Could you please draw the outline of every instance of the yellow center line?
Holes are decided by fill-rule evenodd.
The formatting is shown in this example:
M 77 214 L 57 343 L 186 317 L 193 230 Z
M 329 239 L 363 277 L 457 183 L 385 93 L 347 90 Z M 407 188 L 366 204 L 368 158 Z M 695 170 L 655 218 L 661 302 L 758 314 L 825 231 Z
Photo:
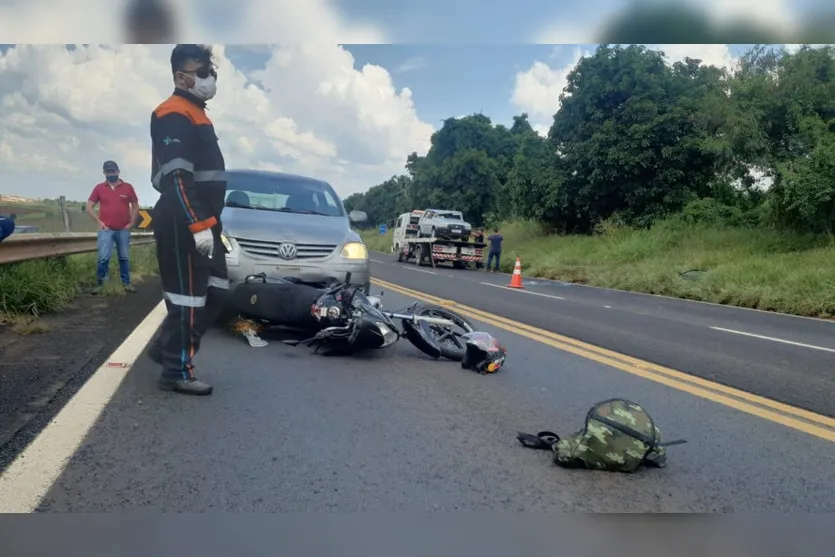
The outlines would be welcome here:
M 373 277 L 372 282 L 379 286 L 422 301 L 454 308 L 464 315 L 539 342 L 585 358 L 670 387 L 747 413 L 835 443 L 835 431 L 827 428 L 835 428 L 835 419 L 694 376 L 616 352 L 467 306 L 381 280 Z

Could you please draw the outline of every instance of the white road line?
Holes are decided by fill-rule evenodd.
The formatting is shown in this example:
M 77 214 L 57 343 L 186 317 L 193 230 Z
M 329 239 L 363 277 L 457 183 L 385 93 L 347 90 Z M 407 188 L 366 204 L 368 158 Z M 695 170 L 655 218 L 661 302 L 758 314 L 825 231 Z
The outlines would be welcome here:
M 711 329 L 724 332 L 746 336 L 782 343 L 788 344 L 801 347 L 818 350 L 835 353 L 835 349 L 802 343 L 788 340 L 751 333 L 729 329 L 718 327 L 710 327 Z
M 433 271 L 429 271 L 424 269 L 420 269 L 415 267 L 403 267 L 406 269 L 413 271 L 421 272 L 433 275 L 438 274 Z
M 116 392 L 129 371 L 155 333 L 167 313 L 164 302 L 160 302 L 96 372 L 27 448 L 17 457 L 0 477 L 0 513 L 22 513 L 33 512 L 58 478 Z
M 508 287 L 485 282 L 480 282 L 480 284 L 509 290 L 512 290 L 516 292 L 545 297 L 555 299 L 562 300 L 566 299 L 563 297 L 541 293 L 524 290 L 512 289 Z
M 386 262 L 378 260 L 372 259 L 369 260 L 374 263 L 382 264 L 386 263 Z

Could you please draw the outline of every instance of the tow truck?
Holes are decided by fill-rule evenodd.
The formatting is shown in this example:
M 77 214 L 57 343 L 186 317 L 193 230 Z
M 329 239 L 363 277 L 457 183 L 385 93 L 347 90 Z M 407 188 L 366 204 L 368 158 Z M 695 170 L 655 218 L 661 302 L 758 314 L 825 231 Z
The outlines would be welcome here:
M 435 267 L 441 263 L 451 263 L 454 268 L 467 268 L 483 261 L 485 244 L 459 240 L 451 240 L 434 237 L 418 237 L 416 221 L 424 211 L 413 211 L 402 215 L 399 219 L 393 235 L 392 251 L 396 256 L 398 262 L 407 262 L 413 259 L 418 266 L 428 266 Z

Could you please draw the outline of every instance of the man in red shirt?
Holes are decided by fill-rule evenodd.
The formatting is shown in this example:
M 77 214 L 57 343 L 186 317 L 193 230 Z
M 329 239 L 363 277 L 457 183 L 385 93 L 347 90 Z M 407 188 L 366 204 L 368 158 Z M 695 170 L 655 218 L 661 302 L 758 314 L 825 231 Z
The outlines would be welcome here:
M 89 197 L 86 208 L 87 212 L 99 226 L 97 247 L 98 251 L 97 277 L 98 285 L 95 292 L 100 292 L 108 274 L 111 255 L 115 243 L 122 284 L 127 292 L 136 292 L 130 281 L 129 249 L 130 243 L 130 231 L 135 222 L 138 211 L 138 198 L 132 185 L 120 179 L 119 166 L 113 161 L 107 161 L 102 165 L 106 181 L 96 185 Z M 99 204 L 99 214 L 95 214 L 94 207 Z

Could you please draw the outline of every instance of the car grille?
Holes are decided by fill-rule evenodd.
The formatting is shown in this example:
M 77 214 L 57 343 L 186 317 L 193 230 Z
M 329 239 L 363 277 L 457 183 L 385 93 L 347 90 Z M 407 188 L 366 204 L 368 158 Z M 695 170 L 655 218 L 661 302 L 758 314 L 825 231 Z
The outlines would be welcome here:
M 282 242 L 276 242 L 238 238 L 234 238 L 243 251 L 251 255 L 276 259 L 281 259 L 278 255 L 278 249 Z M 333 253 L 337 246 L 334 244 L 307 244 L 299 243 L 295 244 L 297 251 L 296 260 L 311 260 L 324 259 Z

